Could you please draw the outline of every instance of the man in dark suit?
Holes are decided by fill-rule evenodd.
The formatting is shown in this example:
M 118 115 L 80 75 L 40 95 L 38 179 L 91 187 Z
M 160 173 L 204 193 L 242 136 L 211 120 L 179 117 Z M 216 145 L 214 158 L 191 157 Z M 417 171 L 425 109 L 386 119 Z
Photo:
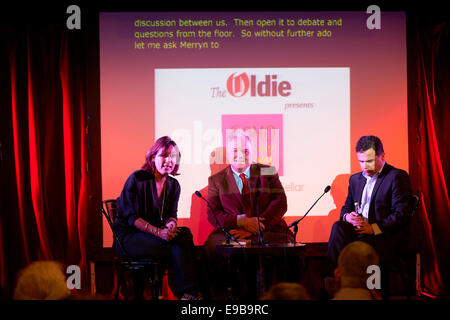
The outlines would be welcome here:
M 356 153 L 362 172 L 354 174 L 350 177 L 347 198 L 340 215 L 340 220 L 333 224 L 328 244 L 328 257 L 331 262 L 331 268 L 335 268 L 340 251 L 349 243 L 356 240 L 362 240 L 373 246 L 379 254 L 381 264 L 389 264 L 404 244 L 412 207 L 410 202 L 411 188 L 408 174 L 404 170 L 398 169 L 386 163 L 382 142 L 377 136 L 362 136 L 356 144 Z
M 287 209 L 287 199 L 275 168 L 263 164 L 251 163 L 253 151 L 250 139 L 243 131 L 237 130 L 227 138 L 226 154 L 229 166 L 208 178 L 208 201 L 211 207 L 207 209 L 208 220 L 215 228 L 211 233 L 205 243 L 204 248 L 209 260 L 214 264 L 220 263 L 216 250 L 217 244 L 221 244 L 226 240 L 226 236 L 221 229 L 225 228 L 233 237 L 239 240 L 250 240 L 254 243 L 258 244 L 258 229 L 262 232 L 264 243 L 282 243 L 294 241 L 292 232 L 288 229 L 283 217 Z M 219 270 L 217 270 L 216 275 L 212 276 L 216 281 Z M 260 217 L 258 222 L 258 212 Z

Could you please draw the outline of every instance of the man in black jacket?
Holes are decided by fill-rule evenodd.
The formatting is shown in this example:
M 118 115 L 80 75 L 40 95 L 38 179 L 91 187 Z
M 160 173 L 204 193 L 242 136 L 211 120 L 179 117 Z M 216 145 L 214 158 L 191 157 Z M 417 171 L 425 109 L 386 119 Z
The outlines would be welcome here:
M 362 136 L 356 144 L 356 155 L 363 171 L 350 176 L 348 194 L 345 204 L 342 208 L 339 221 L 336 221 L 333 225 L 328 244 L 328 257 L 335 268 L 340 251 L 349 243 L 356 240 L 362 240 L 373 246 L 379 254 L 381 264 L 391 262 L 401 246 L 405 244 L 407 232 L 407 226 L 409 222 L 412 208 L 410 201 L 411 197 L 411 190 L 409 176 L 405 171 L 394 167 L 385 162 L 385 155 L 382 143 L 378 137 L 372 136 Z

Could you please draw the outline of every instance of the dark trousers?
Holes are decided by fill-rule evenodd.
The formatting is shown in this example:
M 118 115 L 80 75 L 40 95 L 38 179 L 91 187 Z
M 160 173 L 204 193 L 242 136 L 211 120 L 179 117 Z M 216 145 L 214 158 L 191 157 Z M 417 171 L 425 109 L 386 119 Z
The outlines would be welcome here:
M 379 255 L 380 263 L 391 263 L 395 258 L 396 254 L 402 250 L 405 250 L 406 244 L 406 233 L 402 230 L 394 234 L 366 235 L 359 235 L 354 229 L 353 225 L 344 221 L 336 221 L 332 227 L 328 243 L 328 249 L 327 254 L 328 258 L 334 267 L 336 267 L 339 255 L 343 248 L 350 243 L 357 240 L 366 242 L 374 248 Z
M 176 291 L 177 296 L 182 296 L 183 293 L 195 294 L 197 291 L 195 263 L 195 248 L 192 235 L 189 229 L 185 227 L 179 227 L 180 231 L 176 238 L 169 242 L 155 236 L 141 232 L 130 233 L 124 236 L 122 240 L 122 245 L 130 257 L 137 258 L 144 258 L 161 259 L 161 261 L 167 262 L 172 266 L 175 279 Z M 115 244 L 116 250 L 121 254 L 117 244 Z
M 210 293 L 212 299 L 220 299 L 231 298 L 230 295 L 234 298 L 256 298 L 256 280 L 255 280 L 257 264 L 255 257 L 244 256 L 238 257 L 231 257 L 235 259 L 227 260 L 217 252 L 217 246 L 225 242 L 226 238 L 225 234 L 220 230 L 215 230 L 209 236 L 204 245 L 204 250 L 207 273 L 205 276 L 210 284 Z M 293 242 L 294 238 L 291 232 L 275 232 L 267 231 L 263 233 L 263 243 L 286 243 Z M 258 244 L 258 236 L 255 235 L 250 238 L 253 244 Z M 235 284 L 232 292 L 226 291 L 233 283 Z

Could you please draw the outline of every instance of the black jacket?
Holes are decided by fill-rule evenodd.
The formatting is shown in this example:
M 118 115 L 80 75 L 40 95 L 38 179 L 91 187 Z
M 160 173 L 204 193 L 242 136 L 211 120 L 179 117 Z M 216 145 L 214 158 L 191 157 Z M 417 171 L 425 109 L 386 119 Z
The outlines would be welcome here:
M 144 170 L 137 170 L 130 175 L 126 181 L 122 193 L 117 199 L 117 203 L 118 211 L 117 218 L 114 222 L 113 227 L 121 240 L 128 233 L 137 231 L 134 222 L 137 218 L 142 218 L 151 224 L 157 227 L 163 227 L 169 218 L 177 218 L 177 210 L 180 193 L 180 186 L 177 180 L 171 176 L 167 176 L 164 194 L 158 199 L 155 179 L 154 175 Z
M 409 176 L 404 170 L 398 169 L 386 163 L 383 168 L 378 177 L 372 193 L 368 219 L 369 223 L 376 223 L 383 233 L 394 233 L 402 228 L 410 222 L 412 208 L 410 199 L 411 191 Z M 354 202 L 361 203 L 362 193 L 366 183 L 366 179 L 361 172 L 351 176 L 349 180 L 349 186 L 347 199 L 341 211 L 341 220 L 344 214 L 355 210 Z

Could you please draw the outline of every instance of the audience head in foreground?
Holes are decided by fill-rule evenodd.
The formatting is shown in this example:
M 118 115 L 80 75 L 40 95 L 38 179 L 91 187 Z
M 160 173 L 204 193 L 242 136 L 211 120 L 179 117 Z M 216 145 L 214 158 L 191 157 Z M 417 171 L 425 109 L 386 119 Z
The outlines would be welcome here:
M 64 275 L 62 264 L 55 261 L 36 261 L 26 267 L 19 272 L 17 281 L 13 297 L 14 300 L 60 300 L 68 298 L 71 293 L 67 286 L 65 273 Z
M 368 289 L 367 280 L 371 274 L 367 271 L 369 266 L 375 265 L 375 266 L 379 265 L 379 256 L 372 246 L 362 241 L 354 241 L 346 246 L 339 255 L 338 261 L 338 265 L 334 272 L 335 278 L 338 283 L 340 288 L 336 293 L 334 297 L 335 300 L 370 300 L 374 298 L 373 293 Z
M 267 292 L 260 300 L 311 300 L 311 298 L 304 286 L 298 283 L 285 282 L 281 282 L 272 286 Z

